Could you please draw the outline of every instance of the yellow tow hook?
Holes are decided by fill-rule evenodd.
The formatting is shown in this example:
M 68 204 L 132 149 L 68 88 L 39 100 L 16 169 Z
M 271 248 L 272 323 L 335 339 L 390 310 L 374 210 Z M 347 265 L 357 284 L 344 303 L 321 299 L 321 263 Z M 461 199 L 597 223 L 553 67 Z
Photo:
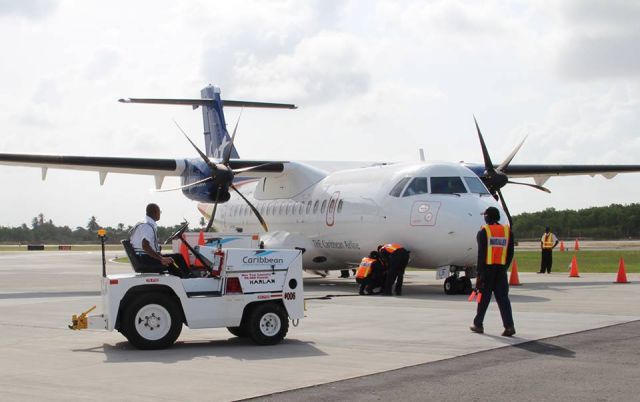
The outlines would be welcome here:
M 88 327 L 87 315 L 96 308 L 96 304 L 89 309 L 78 316 L 74 314 L 72 317 L 72 324 L 67 326 L 70 328 L 68 329 L 75 330 L 87 329 Z

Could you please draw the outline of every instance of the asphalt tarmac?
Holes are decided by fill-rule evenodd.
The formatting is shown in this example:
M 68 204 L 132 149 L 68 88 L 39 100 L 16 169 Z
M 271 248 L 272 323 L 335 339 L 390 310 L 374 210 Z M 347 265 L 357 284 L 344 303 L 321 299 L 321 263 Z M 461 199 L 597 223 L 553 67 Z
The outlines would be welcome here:
M 375 401 L 386 400 L 419 401 L 429 400 L 440 401 L 629 401 L 639 400 L 640 386 L 637 380 L 640 376 L 640 320 L 629 323 L 528 342 L 392 371 L 250 399 L 254 401 Z
M 180 400 L 199 401 L 234 400 L 271 395 L 270 399 L 305 399 L 322 398 L 344 400 L 370 399 L 443 400 L 634 400 L 640 389 L 631 379 L 637 376 L 637 323 L 624 324 L 640 320 L 637 304 L 639 285 L 637 274 L 628 274 L 631 284 L 613 284 L 615 274 L 587 274 L 571 279 L 566 272 L 543 275 L 520 273 L 521 286 L 510 291 L 518 334 L 504 339 L 497 309 L 493 302 L 487 315 L 484 336 L 468 331 L 476 307 L 463 296 L 445 296 L 433 272 L 407 272 L 403 297 L 358 296 L 354 279 L 306 277 L 307 315 L 279 346 L 259 347 L 231 335 L 226 329 L 184 330 L 174 347 L 160 351 L 140 351 L 132 348 L 118 332 L 67 330 L 70 316 L 97 304 L 100 312 L 99 279 L 101 269 L 99 252 L 2 252 L 0 260 L 0 400 L 124 400 L 147 401 Z M 108 263 L 109 273 L 129 272 L 128 265 Z M 580 340 L 603 331 L 600 338 Z

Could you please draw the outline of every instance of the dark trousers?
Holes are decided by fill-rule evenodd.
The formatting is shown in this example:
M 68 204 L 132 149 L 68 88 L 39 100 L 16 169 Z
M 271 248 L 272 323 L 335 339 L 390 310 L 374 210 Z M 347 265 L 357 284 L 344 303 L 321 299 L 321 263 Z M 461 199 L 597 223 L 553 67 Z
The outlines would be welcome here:
M 548 274 L 549 273 L 551 272 L 552 264 L 552 249 L 542 249 L 541 254 L 541 264 L 540 273 L 545 273 L 545 270 Z
M 384 290 L 384 294 L 390 294 L 395 281 L 395 293 L 399 295 L 402 293 L 402 289 L 404 273 L 409 260 L 409 253 L 403 249 L 399 249 L 389 256 L 389 267 L 385 283 Z
M 481 285 L 480 291 L 482 295 L 481 300 L 477 307 L 477 313 L 474 322 L 474 326 L 482 327 L 485 315 L 493 294 L 495 294 L 496 301 L 498 305 L 503 323 L 505 328 L 510 328 L 514 326 L 510 301 L 508 295 L 509 286 L 507 276 L 507 267 L 501 266 L 496 267 L 489 265 L 484 273 L 479 278 Z
M 384 273 L 380 273 L 372 272 L 368 277 L 359 282 L 360 286 L 359 289 L 359 293 L 362 294 L 366 291 L 367 294 L 372 294 L 374 289 L 380 287 L 384 290 L 385 282 L 385 278 Z
M 164 257 L 171 257 L 179 268 L 177 268 L 171 264 L 167 266 L 163 266 L 160 261 L 146 254 L 140 254 L 137 256 L 139 261 L 143 266 L 139 269 L 145 273 L 162 273 L 169 272 L 170 274 L 184 278 L 188 277 L 190 272 L 181 254 L 163 254 Z

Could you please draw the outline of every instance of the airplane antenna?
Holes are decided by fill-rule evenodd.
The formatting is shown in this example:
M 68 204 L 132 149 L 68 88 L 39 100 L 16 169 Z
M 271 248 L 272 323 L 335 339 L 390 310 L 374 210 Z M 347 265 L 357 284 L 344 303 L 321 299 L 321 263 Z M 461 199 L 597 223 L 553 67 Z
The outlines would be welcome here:
M 419 148 L 419 151 L 420 161 L 424 162 L 425 160 L 424 150 L 423 148 Z

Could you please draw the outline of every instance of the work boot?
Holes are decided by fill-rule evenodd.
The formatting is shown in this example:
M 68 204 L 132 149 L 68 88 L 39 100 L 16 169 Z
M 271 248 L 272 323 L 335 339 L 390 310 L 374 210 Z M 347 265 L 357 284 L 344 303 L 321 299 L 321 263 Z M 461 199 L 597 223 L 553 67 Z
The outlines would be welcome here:
M 514 327 L 507 327 L 509 328 L 505 328 L 504 332 L 503 330 L 502 336 L 509 337 L 513 336 L 516 332 Z
M 482 326 L 476 326 L 475 324 L 469 327 L 469 329 L 473 332 L 480 334 L 483 334 L 484 332 L 484 330 Z

